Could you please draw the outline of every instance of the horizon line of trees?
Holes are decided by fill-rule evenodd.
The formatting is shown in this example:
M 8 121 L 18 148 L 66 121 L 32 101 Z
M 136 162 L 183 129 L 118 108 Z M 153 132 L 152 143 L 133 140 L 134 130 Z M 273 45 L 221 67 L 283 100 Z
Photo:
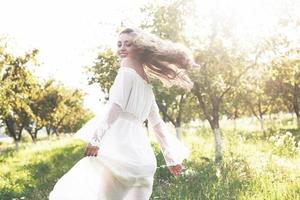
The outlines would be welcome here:
M 39 81 L 37 77 L 33 74 L 30 68 L 38 65 L 36 58 L 39 50 L 35 49 L 17 57 L 6 51 L 7 47 L 5 38 L 0 38 L 0 127 L 4 127 L 6 134 L 13 138 L 17 148 L 24 132 L 29 134 L 33 142 L 35 142 L 40 131 L 44 128 L 48 136 L 55 134 L 75 132 L 92 116 L 91 111 L 87 110 L 83 105 L 83 99 L 84 93 L 77 89 L 69 89 L 59 82 L 52 79 L 44 81 Z

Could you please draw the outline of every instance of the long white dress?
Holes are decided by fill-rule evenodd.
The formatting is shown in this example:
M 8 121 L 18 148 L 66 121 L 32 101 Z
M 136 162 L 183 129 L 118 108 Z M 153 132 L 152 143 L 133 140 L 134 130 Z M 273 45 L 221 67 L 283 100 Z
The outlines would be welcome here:
M 98 157 L 85 157 L 80 160 L 65 174 L 59 179 L 52 190 L 49 195 L 49 200 L 146 200 L 150 198 L 152 191 L 153 179 L 157 166 L 156 158 L 150 143 L 149 139 L 145 133 L 143 126 L 143 122 L 148 119 L 154 131 L 155 136 L 164 156 L 167 166 L 179 164 L 190 155 L 187 147 L 168 131 L 166 125 L 159 115 L 159 110 L 155 100 L 152 85 L 147 83 L 133 68 L 125 67 L 121 67 L 110 90 L 109 100 L 104 113 L 101 117 L 95 117 L 82 127 L 74 136 L 99 147 Z

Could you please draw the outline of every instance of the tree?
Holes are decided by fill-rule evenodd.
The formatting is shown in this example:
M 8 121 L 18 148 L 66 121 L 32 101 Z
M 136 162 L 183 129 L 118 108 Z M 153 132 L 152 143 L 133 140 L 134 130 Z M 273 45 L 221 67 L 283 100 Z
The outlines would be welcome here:
M 272 63 L 273 67 L 272 69 L 273 81 L 274 88 L 278 96 L 282 98 L 286 105 L 288 109 L 293 111 L 296 115 L 297 119 L 297 126 L 300 131 L 300 49 L 289 48 L 283 55 L 279 56 L 275 59 L 274 59 Z
M 197 118 L 197 112 L 194 112 L 195 108 L 197 108 L 194 102 L 193 96 L 182 89 L 172 87 L 168 89 L 164 88 L 159 84 L 154 84 L 154 85 L 156 96 L 156 100 L 159 108 L 165 122 L 166 121 L 172 123 L 176 130 L 176 134 L 179 139 L 181 138 L 181 127 L 183 123 L 187 123 Z
M 2 61 L 2 71 L 0 79 L 1 85 L 1 99 L 2 103 L 0 106 L 0 113 L 1 121 L 3 121 L 6 126 L 9 136 L 13 137 L 18 149 L 18 144 L 21 139 L 22 133 L 25 126 L 27 117 L 29 116 L 34 117 L 28 104 L 28 101 L 35 83 L 35 80 L 32 74 L 27 68 L 32 62 L 34 63 L 38 50 L 35 49 L 30 52 L 25 54 L 24 56 L 16 57 L 6 53 L 1 57 L 5 58 Z
M 83 108 L 83 93 L 79 90 L 75 89 L 69 89 L 62 86 L 63 85 L 55 85 L 49 86 L 47 93 L 43 102 L 48 104 L 48 111 L 53 110 L 43 116 L 45 123 L 46 130 L 48 135 L 55 134 L 58 136 L 60 132 L 63 132 L 68 129 L 69 130 L 75 131 L 76 127 L 72 126 L 72 123 L 74 126 L 74 119 L 80 121 L 81 117 L 77 114 L 83 114 L 82 118 L 85 118 L 86 111 Z
M 24 113 L 24 129 L 29 133 L 34 143 L 36 140 L 38 131 L 42 129 L 44 127 L 45 123 L 42 118 L 41 116 L 43 112 L 44 107 L 41 104 L 41 98 L 43 98 L 43 91 L 41 87 L 42 86 L 37 83 L 36 84 L 32 86 L 32 92 L 30 96 L 28 98 L 28 105 L 31 111 L 30 114 L 28 114 Z
M 109 91 L 117 74 L 118 59 L 111 48 L 107 48 L 102 51 L 99 54 L 96 59 L 96 60 L 93 65 L 87 68 L 87 72 L 90 74 L 89 83 L 89 84 L 93 84 L 96 83 L 100 85 L 102 91 L 105 95 L 104 101 L 108 100 Z
M 191 73 L 194 83 L 194 87 L 191 92 L 197 97 L 198 110 L 203 113 L 205 117 L 208 121 L 213 132 L 215 141 L 215 161 L 218 163 L 222 158 L 222 144 L 220 126 L 219 122 L 221 114 L 225 114 L 225 108 L 228 107 L 228 102 L 235 98 L 232 96 L 239 94 L 236 89 L 238 89 L 241 79 L 251 68 L 255 67 L 258 59 L 262 53 L 262 49 L 256 47 L 251 52 L 249 49 L 243 50 L 238 42 L 238 39 L 233 35 L 234 25 L 230 23 L 230 18 L 225 16 L 219 17 L 215 13 L 209 17 L 212 20 L 198 20 L 194 26 L 203 27 L 203 33 L 199 33 L 198 39 L 196 36 L 192 39 L 196 42 L 192 42 L 199 48 L 195 51 L 196 61 L 202 66 L 200 70 L 196 70 Z
M 194 17 L 195 9 L 195 5 L 194 1 L 188 0 L 172 0 L 165 3 L 160 3 L 155 2 L 147 5 L 142 8 L 141 7 L 141 11 L 146 14 L 147 18 L 143 21 L 140 27 L 147 30 L 163 39 L 170 40 L 174 42 L 179 42 L 189 46 L 188 42 L 189 42 L 184 34 L 185 27 L 188 17 Z
M 29 106 L 34 116 L 27 116 L 27 122 L 24 127 L 30 135 L 33 141 L 37 140 L 37 135 L 38 131 L 44 127 L 48 127 L 49 135 L 51 131 L 56 132 L 54 133 L 61 132 L 74 132 L 78 130 L 82 125 L 84 123 L 91 117 L 91 113 L 84 108 L 83 103 L 83 93 L 79 91 L 75 90 L 72 95 L 68 95 L 69 91 L 67 89 L 56 87 L 54 80 L 49 80 L 45 83 L 36 86 L 33 93 L 29 98 Z M 62 97 L 66 100 L 62 102 L 66 105 L 65 110 L 61 109 L 57 109 L 61 106 L 62 101 L 57 101 L 59 96 L 56 92 L 61 92 L 61 94 L 66 95 Z M 64 117 L 61 124 L 53 123 L 59 121 L 52 117 L 57 117 L 64 116 Z M 52 124 L 50 127 L 49 124 Z M 55 129 L 59 129 L 58 131 Z M 67 113 L 67 115 L 64 114 Z
M 141 25 L 141 29 L 147 29 L 147 30 L 163 39 L 170 40 L 174 42 L 182 43 L 188 46 L 188 41 L 184 34 L 185 24 L 187 17 L 192 13 L 193 9 L 194 2 L 185 0 L 177 0 L 175 1 L 171 1 L 167 3 L 162 5 L 154 3 L 146 6 L 141 9 L 148 17 Z M 193 107 L 188 105 L 194 105 L 190 102 L 192 99 L 191 93 L 187 93 L 182 89 L 175 87 L 167 89 L 160 84 L 156 81 L 154 84 L 154 91 L 156 95 L 156 101 L 159 107 L 162 114 L 164 120 L 171 123 L 175 126 L 176 130 L 176 135 L 180 140 L 181 131 L 181 127 L 182 123 L 186 123 L 195 118 L 196 113 L 188 111 L 192 111 Z
M 208 121 L 214 134 L 215 140 L 215 144 L 216 152 L 215 159 L 217 162 L 221 160 L 222 156 L 221 149 L 221 135 L 219 123 L 221 111 L 220 109 L 223 107 L 223 103 L 226 102 L 227 95 L 238 83 L 239 79 L 246 69 L 242 70 L 241 71 L 243 64 L 240 59 L 229 53 L 229 51 L 219 44 L 206 49 L 199 52 L 196 60 L 202 64 L 201 72 L 196 72 L 192 75 L 195 84 L 192 90 L 193 94 L 196 96 L 199 109 L 204 113 L 205 117 Z
M 229 101 L 225 101 L 223 107 L 223 112 L 220 113 L 224 113 L 228 119 L 232 119 L 234 124 L 234 130 L 236 130 L 237 126 L 236 120 L 241 117 L 245 115 L 246 115 L 246 110 L 245 108 L 247 107 L 244 100 L 245 95 L 247 95 L 247 93 L 240 86 L 243 84 L 237 84 L 234 90 L 230 90 L 228 93 L 227 98 Z
M 279 38 L 281 42 L 280 48 L 276 48 L 274 53 L 276 54 L 270 64 L 272 67 L 272 93 L 280 97 L 278 101 L 284 103 L 288 111 L 295 113 L 297 122 L 297 126 L 300 131 L 300 51 L 299 46 L 300 42 L 299 37 L 290 37 L 291 33 L 298 33 L 300 29 L 300 19 L 298 15 L 298 9 L 299 5 L 298 1 L 291 0 L 287 2 L 287 6 L 281 13 L 285 15 L 280 15 L 278 22 L 277 38 Z M 289 31 L 293 30 L 294 32 Z
M 256 117 L 259 121 L 261 126 L 261 130 L 263 133 L 266 138 L 266 134 L 264 124 L 264 115 L 270 112 L 274 103 L 276 98 L 274 96 L 270 95 L 269 94 L 268 90 L 270 87 L 270 83 L 271 75 L 269 67 L 263 66 L 259 66 L 259 67 L 249 71 L 249 72 L 246 79 L 249 80 L 245 83 L 244 81 L 243 88 L 244 90 L 246 95 L 244 97 L 245 104 L 248 109 L 249 109 L 250 113 Z

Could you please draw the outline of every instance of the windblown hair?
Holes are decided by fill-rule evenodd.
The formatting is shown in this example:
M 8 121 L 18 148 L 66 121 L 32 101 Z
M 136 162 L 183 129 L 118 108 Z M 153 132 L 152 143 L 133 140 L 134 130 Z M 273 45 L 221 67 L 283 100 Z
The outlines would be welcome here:
M 127 28 L 120 32 L 120 34 L 128 34 L 133 36 L 132 44 L 136 49 L 145 68 L 146 73 L 151 77 L 158 78 L 166 87 L 170 87 L 176 85 L 188 91 L 192 89 L 193 83 L 187 74 L 187 70 L 199 66 L 194 61 L 189 50 L 182 45 L 167 40 L 163 40 L 156 36 L 136 29 Z

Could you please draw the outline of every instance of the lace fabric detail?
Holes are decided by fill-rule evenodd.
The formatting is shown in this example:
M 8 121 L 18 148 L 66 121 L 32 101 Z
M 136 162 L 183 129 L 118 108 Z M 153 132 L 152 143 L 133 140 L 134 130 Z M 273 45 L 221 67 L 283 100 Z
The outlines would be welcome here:
M 161 118 L 159 114 L 159 109 L 155 100 L 156 99 L 154 99 L 148 119 L 149 121 L 152 125 L 154 131 L 155 137 L 160 146 L 162 152 L 166 162 L 167 166 L 173 166 L 182 163 L 184 159 L 186 159 L 189 155 L 189 151 L 186 145 L 182 142 L 175 136 L 171 134 L 166 125 L 166 124 Z
M 102 139 L 108 130 L 118 118 L 120 115 L 122 111 L 122 109 L 118 104 L 114 103 L 112 103 L 109 109 L 107 114 L 105 115 L 105 119 L 103 124 L 96 129 L 92 138 L 89 143 L 100 148 L 101 143 Z

